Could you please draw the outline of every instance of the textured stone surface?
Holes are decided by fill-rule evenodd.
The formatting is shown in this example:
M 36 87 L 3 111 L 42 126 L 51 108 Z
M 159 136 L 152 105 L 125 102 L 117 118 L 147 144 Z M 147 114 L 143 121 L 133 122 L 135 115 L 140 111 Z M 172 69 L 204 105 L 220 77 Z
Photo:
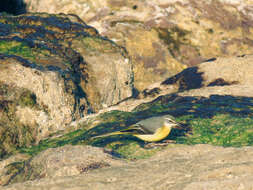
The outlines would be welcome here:
M 179 96 L 188 97 L 186 96 L 209 97 L 212 95 L 227 95 L 232 96 L 253 97 L 253 88 L 251 84 L 253 83 L 253 55 L 247 55 L 243 56 L 234 56 L 223 58 L 216 58 L 207 62 L 202 63 L 193 67 L 190 67 L 175 75 L 167 79 L 160 83 L 155 83 L 148 88 L 141 92 L 137 98 L 132 98 L 106 110 L 114 110 L 131 111 L 137 106 L 143 103 L 155 103 L 155 99 L 160 96 L 167 95 L 175 93 Z
M 252 83 L 253 78 L 252 71 L 253 63 L 252 65 L 253 55 L 245 55 L 245 56 L 221 58 L 216 58 L 212 60 L 204 62 L 194 67 L 187 68 L 182 72 L 162 82 L 163 85 L 170 84 L 178 84 L 180 90 L 186 90 L 203 87 L 210 86 L 222 86 L 239 84 L 244 85 Z
M 213 94 L 220 95 L 246 96 L 253 96 L 251 83 L 253 82 L 253 56 L 251 55 L 240 57 L 218 58 L 217 59 L 209 62 L 205 62 L 198 65 L 199 66 L 189 68 L 178 74 L 168 79 L 161 84 L 164 85 L 174 85 L 180 91 L 185 91 L 179 95 L 203 96 L 207 97 Z
M 14 151 L 16 147 L 21 147 L 30 145 L 38 142 L 43 138 L 54 132 L 65 129 L 74 120 L 80 118 L 88 113 L 96 112 L 103 108 L 115 104 L 132 95 L 132 74 L 132 65 L 125 50 L 106 38 L 101 37 L 95 29 L 85 24 L 79 17 L 69 15 L 31 14 L 33 13 L 18 16 L 0 15 L 0 137 L 0 157 Z
M 17 189 L 24 190 L 34 189 L 32 190 L 53 189 L 57 190 L 64 189 L 72 190 L 91 189 L 137 189 L 158 189 L 165 190 L 172 189 L 176 190 L 215 189 L 219 190 L 226 189 L 235 190 L 239 189 L 248 190 L 253 188 L 252 174 L 253 168 L 252 155 L 253 157 L 253 147 L 235 148 L 229 148 L 215 147 L 208 145 L 196 145 L 194 146 L 183 146 L 169 147 L 164 151 L 158 153 L 149 159 L 145 160 L 140 160 L 119 166 L 115 166 L 98 169 L 81 175 L 69 177 L 58 177 L 48 178 L 16 184 L 1 188 L 4 190 L 13 190 Z
M 248 54 L 252 53 L 253 38 L 252 31 L 253 22 L 252 13 L 253 7 L 251 0 L 230 1 L 226 0 L 164 0 L 160 1 L 154 0 L 145 0 L 141 1 L 129 0 L 77 0 L 73 1 L 67 0 L 63 1 L 57 0 L 25 0 L 28 11 L 58 13 L 60 12 L 77 14 L 86 22 L 98 29 L 101 34 L 108 37 L 126 48 L 133 61 L 133 66 L 135 78 L 135 85 L 139 90 L 143 90 L 149 85 L 155 82 L 159 82 L 175 74 L 185 68 L 185 65 L 191 66 L 213 57 Z
M 174 115 L 186 115 L 191 112 L 196 116 L 206 116 L 211 117 L 217 113 L 232 113 L 243 119 L 252 115 L 252 74 L 252 56 L 212 59 L 207 62 L 187 69 L 161 83 L 159 82 L 173 73 L 169 68 L 166 72 L 163 66 L 169 63 L 175 63 L 174 68 L 182 69 L 181 63 L 192 65 L 205 59 L 218 56 L 237 55 L 251 53 L 252 39 L 252 1 L 231 1 L 227 0 L 209 1 L 183 0 L 145 1 L 122 1 L 118 0 L 102 1 L 66 1 L 33 1 L 32 6 L 44 9 L 48 2 L 51 7 L 46 7 L 46 11 L 65 9 L 66 12 L 71 5 L 73 10 L 83 11 L 81 16 L 88 22 L 96 26 L 102 34 L 108 36 L 118 43 L 126 47 L 133 61 L 137 88 L 141 90 L 149 83 L 144 83 L 138 73 L 142 73 L 144 81 L 157 82 L 141 93 L 138 100 L 131 99 L 111 109 L 131 110 L 142 102 L 150 102 L 145 105 L 141 105 L 143 113 L 136 118 L 168 111 Z M 253 168 L 252 159 L 253 147 L 233 148 L 212 147 L 208 145 L 186 146 L 172 146 L 148 159 L 128 163 L 118 162 L 114 165 L 111 157 L 99 150 L 88 149 L 88 153 L 80 146 L 76 148 L 69 146 L 45 151 L 25 163 L 26 157 L 16 158 L 12 157 L 0 163 L 1 184 L 26 180 L 34 180 L 1 188 L 4 189 L 138 189 L 253 189 L 252 172 Z M 97 80 L 90 76 L 105 76 L 100 72 L 111 67 L 111 62 L 98 69 L 92 62 L 97 63 L 101 60 L 108 60 L 111 56 L 120 57 L 120 63 L 129 62 L 124 50 L 109 41 L 99 38 L 96 30 L 87 26 L 84 31 L 89 35 L 83 41 L 82 30 L 76 30 L 72 33 L 64 33 L 62 27 L 67 23 L 57 22 L 55 17 L 48 19 L 53 22 L 46 28 L 49 32 L 40 29 L 39 34 L 47 34 L 39 37 L 36 28 L 26 28 L 26 25 L 37 23 L 33 16 L 28 21 L 19 16 L 22 28 L 21 32 L 12 31 L 5 20 L 1 20 L 0 35 L 9 36 L 7 40 L 3 37 L 1 42 L 11 39 L 11 43 L 0 46 L 1 53 L 5 54 L 21 48 L 25 55 L 15 54 L 11 56 L 1 55 L 3 65 L 1 69 L 17 67 L 17 71 L 31 67 L 36 70 L 31 63 L 35 62 L 26 50 L 32 47 L 34 55 L 39 66 L 50 63 L 55 67 L 45 67 L 44 73 L 53 73 L 50 77 L 57 79 L 60 75 L 53 72 L 55 68 L 61 68 L 57 71 L 79 71 L 85 77 L 80 80 L 74 77 L 73 72 L 56 82 L 67 80 L 66 96 L 70 97 L 71 104 L 77 100 L 70 95 L 76 90 L 76 81 L 87 95 L 77 93 L 79 104 L 76 108 L 79 112 L 74 114 L 77 119 L 82 109 L 81 105 L 96 111 L 114 100 L 105 90 L 106 82 Z M 0 149 L 5 155 L 16 149 L 12 145 L 16 143 L 18 147 L 31 144 L 37 141 L 33 134 L 40 134 L 33 126 L 48 120 L 44 118 L 51 113 L 41 101 L 38 94 L 32 91 L 33 85 L 28 88 L 14 85 L 16 81 L 9 83 L 0 81 L 0 126 L 6 126 L 8 122 L 7 130 L 0 130 L 1 136 Z M 19 36 L 23 39 L 25 30 L 28 38 L 35 39 L 34 42 L 41 42 L 22 46 L 17 45 Z M 114 127 L 121 123 L 112 123 L 110 121 L 97 127 L 103 131 L 103 127 Z M 52 48 L 50 59 L 47 51 L 35 50 L 38 44 L 43 47 Z M 85 24 L 76 17 L 61 15 L 60 17 L 68 17 L 72 22 Z M 98 158 L 98 162 L 91 161 L 86 156 L 91 154 Z M 75 65 L 75 69 L 60 63 L 69 61 Z M 63 135 L 66 141 L 58 141 L 54 144 L 66 143 L 69 139 Z M 54 40 L 60 38 L 69 39 L 60 41 L 54 44 Z M 75 136 L 69 142 L 75 142 L 79 136 Z M 124 120 L 119 113 L 115 119 Z M 159 74 L 158 78 L 153 77 L 153 71 Z M 25 58 L 28 54 L 28 62 L 19 58 Z M 132 85 L 122 77 L 126 85 Z M 94 86 L 100 86 L 101 94 Z M 6 71 L 3 78 L 9 77 Z M 56 9 L 53 3 L 58 3 Z M 204 105 L 198 109 L 198 104 Z M 71 114 L 75 109 L 71 107 Z M 38 19 L 40 23 L 45 20 Z M 89 78 L 86 70 L 90 72 Z M 100 161 L 108 159 L 105 163 Z M 43 19 L 47 14 L 42 14 Z M 85 60 L 80 62 L 80 57 Z M 27 77 L 20 74 L 19 77 Z M 225 107 L 230 104 L 231 108 Z
M 22 62 L 19 62 L 18 60 L 7 58 L 0 60 L 0 69 L 1 67 L 0 78 L 1 84 L 8 85 L 6 86 L 8 91 L 15 89 L 21 88 L 26 89 L 30 92 L 34 94 L 35 103 L 38 106 L 17 104 L 16 105 L 13 111 L 13 116 L 23 125 L 29 126 L 33 127 L 37 134 L 38 139 L 49 134 L 50 130 L 54 131 L 59 129 L 63 129 L 66 125 L 72 121 L 72 113 L 74 113 L 73 105 L 75 104 L 75 97 L 70 93 L 66 93 L 65 88 L 65 82 L 63 78 L 60 78 L 58 73 L 51 71 L 44 72 L 34 69 L 27 67 L 22 66 Z M 12 96 L 8 96 L 11 94 L 6 92 L 1 96 L 2 101 L 2 105 L 7 101 L 11 101 L 13 102 L 16 97 L 19 101 L 24 94 L 19 95 L 16 89 Z M 6 108 L 3 107 L 3 115 Z
M 1 53 L 18 56 L 28 61 L 27 65 L 32 64 L 37 70 L 45 68 L 51 71 L 56 71 L 62 69 L 63 74 L 68 75 L 72 74 L 71 78 L 74 85 L 79 85 L 84 94 L 79 93 L 79 99 L 86 98 L 88 102 L 86 106 L 85 110 L 89 109 L 97 111 L 104 106 L 109 106 L 118 102 L 125 98 L 131 96 L 132 74 L 132 67 L 125 51 L 114 43 L 98 35 L 97 30 L 87 25 L 76 16 L 64 15 L 32 14 L 28 14 L 17 17 L 5 16 L 1 17 L 2 24 L 1 29 Z M 18 25 L 15 27 L 11 26 L 14 24 Z M 41 26 L 42 23 L 46 26 Z
M 87 174 L 67 177 L 60 177 L 53 179 L 48 178 L 10 185 L 5 189 L 41 189 L 45 188 L 60 189 L 80 189 L 84 188 L 91 189 L 164 189 L 220 189 L 253 189 L 252 176 L 253 167 L 252 158 L 253 151 L 252 147 L 230 148 L 215 147 L 208 145 L 186 146 L 172 145 L 163 151 L 148 159 L 140 160 L 126 164 L 125 163 L 88 172 Z M 143 109 L 145 115 L 165 112 L 176 116 L 192 114 L 198 117 L 209 118 L 215 120 L 213 116 L 222 113 L 232 114 L 237 118 L 245 119 L 252 116 L 252 80 L 252 62 L 253 56 L 249 55 L 250 56 L 223 58 L 219 58 L 215 60 L 203 63 L 197 66 L 189 68 L 175 76 L 167 80 L 162 84 L 163 88 L 169 88 L 171 85 L 177 93 L 173 94 L 168 93 L 146 104 L 142 104 L 133 111 L 137 112 Z M 110 128 L 110 119 L 104 126 L 97 121 L 98 129 L 102 130 L 103 127 Z M 56 153 L 56 155 L 66 158 L 69 157 Z M 111 123 L 115 127 L 121 123 Z M 74 164 L 67 169 L 72 171 Z M 116 119 L 124 117 L 119 114 Z M 56 168 L 55 172 L 64 170 Z M 161 92 L 165 93 L 166 89 L 161 89 Z M 47 153 L 53 153 L 53 148 Z M 128 107 L 120 105 L 122 109 Z M 51 157 L 46 154 L 42 153 L 46 157 Z M 142 116 L 138 114 L 138 120 Z M 199 109 L 198 104 L 203 106 Z M 249 143 L 251 140 L 251 136 L 249 136 Z M 129 119 L 136 119 L 130 116 Z M 63 165 L 66 163 L 63 158 Z M 52 173 L 49 168 L 48 173 Z M 159 110 L 160 106 L 164 109 Z M 131 149 L 128 151 L 135 151 Z
M 25 154 L 16 154 L 12 156 L 11 155 L 8 159 L 2 160 L 0 160 L 0 185 L 5 185 L 9 183 L 13 177 L 14 176 L 21 170 L 18 170 L 24 167 L 23 162 L 29 159 L 30 157 L 29 155 Z M 12 167 L 13 166 L 15 167 Z
M 67 145 L 62 147 L 56 148 L 51 148 L 44 151 L 35 156 L 31 159 L 25 162 L 24 166 L 21 171 L 14 175 L 10 181 L 7 182 L 11 183 L 21 181 L 32 180 L 44 178 L 51 178 L 69 176 L 75 176 L 83 173 L 87 173 L 95 169 L 112 166 L 124 165 L 124 161 L 121 161 L 112 157 L 109 153 L 100 148 L 93 147 L 89 146 L 75 146 Z

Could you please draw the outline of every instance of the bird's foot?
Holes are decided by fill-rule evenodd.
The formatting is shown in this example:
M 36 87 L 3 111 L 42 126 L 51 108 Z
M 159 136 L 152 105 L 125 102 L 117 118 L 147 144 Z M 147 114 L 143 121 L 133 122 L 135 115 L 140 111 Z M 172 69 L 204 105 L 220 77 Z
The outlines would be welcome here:
M 167 139 L 169 140 L 165 140 L 162 142 L 168 144 L 175 143 L 177 142 L 174 140 Z
M 144 148 L 150 148 L 163 147 L 168 145 L 169 144 L 177 142 L 174 140 L 165 140 L 159 143 L 149 143 L 144 145 Z

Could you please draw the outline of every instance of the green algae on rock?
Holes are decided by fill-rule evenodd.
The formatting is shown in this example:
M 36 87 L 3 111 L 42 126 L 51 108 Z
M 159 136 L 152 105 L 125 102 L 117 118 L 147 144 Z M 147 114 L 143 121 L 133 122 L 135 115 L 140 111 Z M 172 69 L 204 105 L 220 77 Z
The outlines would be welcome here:
M 173 93 L 161 94 L 156 98 L 145 103 L 140 104 L 128 111 L 112 110 L 99 114 L 91 115 L 84 120 L 80 120 L 76 127 L 59 135 L 59 133 L 47 139 L 43 139 L 37 145 L 23 148 L 18 150 L 25 154 L 28 154 L 34 158 L 51 148 L 62 147 L 63 150 L 65 145 L 82 145 L 83 147 L 90 145 L 105 148 L 105 151 L 111 152 L 114 156 L 128 161 L 142 159 L 146 159 L 155 154 L 161 154 L 160 150 L 169 149 L 174 146 L 179 148 L 184 147 L 177 144 L 188 144 L 190 145 L 202 143 L 227 147 L 234 146 L 232 147 L 251 146 L 253 143 L 253 121 L 252 117 L 253 103 L 252 85 L 253 75 L 248 71 L 252 71 L 252 56 L 243 56 L 241 57 L 212 59 L 208 62 L 185 70 L 178 76 L 166 81 L 163 85 L 178 85 L 178 91 Z M 134 137 L 127 135 L 119 135 L 96 139 L 90 137 L 124 129 L 133 124 L 147 117 L 169 114 L 175 117 L 176 121 L 181 123 L 185 130 L 173 130 L 166 140 L 172 140 L 173 145 L 148 148 L 148 144 Z M 40 173 L 40 167 L 34 171 L 34 175 L 30 175 L 29 170 L 25 171 L 22 167 L 22 163 L 15 163 L 9 167 L 16 171 L 20 171 L 13 181 L 17 180 L 36 179 L 36 175 Z M 202 80 L 198 81 L 192 81 L 192 86 L 177 80 L 190 80 L 189 73 L 194 77 L 194 73 Z M 119 104 L 113 108 L 122 109 L 125 107 Z M 6 86 L 0 91 L 6 94 Z M 91 168 L 100 166 L 97 162 Z M 224 69 L 218 71 L 214 70 L 220 67 Z M 23 174 L 29 177 L 24 178 Z M 235 72 L 240 74 L 235 76 Z M 87 167 L 83 167 L 86 172 Z M 145 163 L 145 160 L 140 161 Z M 192 145 L 189 149 L 193 148 Z
M 35 106 L 36 103 L 32 97 L 31 99 L 32 94 L 28 90 L 20 88 L 12 88 L 7 85 L 0 82 L 0 137 L 1 135 L 0 142 L 0 158 L 8 155 L 17 149 L 22 147 L 31 145 L 31 144 L 35 143 L 37 134 L 37 125 L 26 125 L 20 122 L 16 115 L 17 110 L 19 106 Z M 23 96 L 25 94 L 28 96 Z
M 38 142 L 43 138 L 60 130 L 64 130 L 72 121 L 80 118 L 89 113 L 96 112 L 103 108 L 115 104 L 132 95 L 132 82 L 133 80 L 131 63 L 125 50 L 113 42 L 99 35 L 96 29 L 87 25 L 78 17 L 74 15 L 37 13 L 29 13 L 19 16 L 13 16 L 6 14 L 0 15 L 1 26 L 0 31 L 0 102 L 1 116 L 0 120 L 3 133 L 9 134 L 9 138 L 1 136 L 1 148 L 0 158 L 12 152 L 17 148 L 25 147 Z

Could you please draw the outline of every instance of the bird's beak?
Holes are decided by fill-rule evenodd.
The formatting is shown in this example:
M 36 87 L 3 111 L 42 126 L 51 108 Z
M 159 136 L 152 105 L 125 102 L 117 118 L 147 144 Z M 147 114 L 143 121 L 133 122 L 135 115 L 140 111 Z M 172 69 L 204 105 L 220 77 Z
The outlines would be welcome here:
M 185 128 L 179 123 L 174 121 L 173 122 L 172 128 L 181 129 L 181 130 Z
M 181 129 L 181 130 L 185 128 L 180 124 L 173 120 L 169 118 L 166 118 L 167 121 L 168 119 L 168 121 L 171 125 L 172 128 Z
M 176 124 L 172 126 L 172 128 L 181 129 L 181 130 L 185 128 L 181 127 L 183 126 L 178 123 L 176 123 Z

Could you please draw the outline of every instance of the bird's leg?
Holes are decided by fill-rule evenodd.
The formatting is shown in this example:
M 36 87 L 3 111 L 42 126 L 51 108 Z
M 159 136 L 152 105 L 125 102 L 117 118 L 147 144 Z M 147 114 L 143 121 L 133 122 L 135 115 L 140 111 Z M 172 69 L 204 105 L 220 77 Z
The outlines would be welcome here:
M 169 139 L 167 140 L 161 141 L 166 144 L 176 143 L 176 141 L 174 140 Z

